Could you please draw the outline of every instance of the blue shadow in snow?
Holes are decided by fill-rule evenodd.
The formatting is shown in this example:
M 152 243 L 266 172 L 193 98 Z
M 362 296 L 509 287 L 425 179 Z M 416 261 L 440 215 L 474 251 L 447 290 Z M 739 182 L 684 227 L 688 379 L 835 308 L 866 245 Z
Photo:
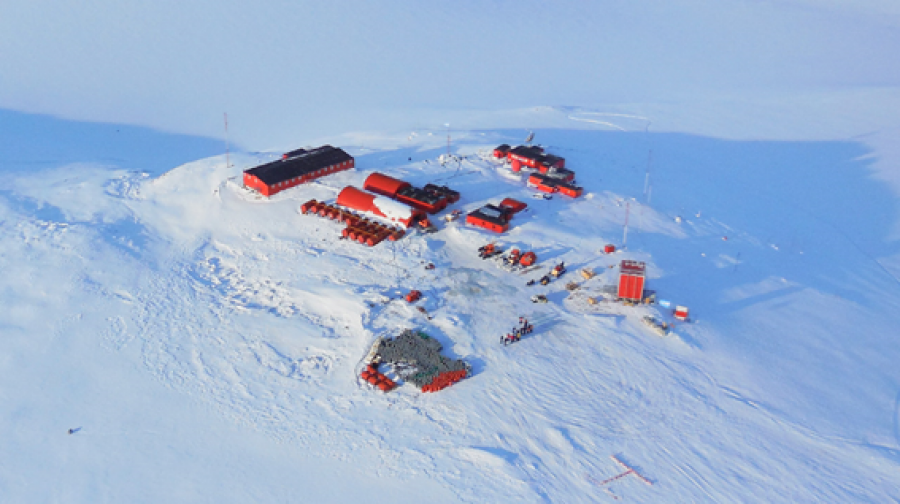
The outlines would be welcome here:
M 667 275 L 652 285 L 666 298 L 666 292 L 680 292 L 683 303 L 708 306 L 719 304 L 718 294 L 725 288 L 777 275 L 860 302 L 872 302 L 871 293 L 849 290 L 844 279 L 860 275 L 884 289 L 898 289 L 900 282 L 885 271 L 875 259 L 900 253 L 900 241 L 890 241 L 887 236 L 898 216 L 898 200 L 888 187 L 872 177 L 870 151 L 863 143 L 844 141 L 731 141 L 685 134 L 551 129 L 536 131 L 536 138 L 549 152 L 566 158 L 566 166 L 576 172 L 577 181 L 588 192 L 611 192 L 643 202 L 648 159 L 650 167 L 651 207 L 666 216 L 686 218 L 683 228 L 691 237 L 688 241 L 642 231 L 633 208 L 628 248 L 648 251 Z M 738 268 L 711 265 L 716 258 L 741 254 Z M 511 141 L 522 138 L 520 129 L 501 131 Z M 605 238 L 621 243 L 622 230 L 618 227 Z
M 166 133 L 145 127 L 106 123 L 86 122 L 61 119 L 46 115 L 30 114 L 0 109 L 0 172 L 7 173 L 37 171 L 71 163 L 87 162 L 114 165 L 126 170 L 146 172 L 154 176 L 161 174 L 184 163 L 224 153 L 224 141 L 204 137 Z

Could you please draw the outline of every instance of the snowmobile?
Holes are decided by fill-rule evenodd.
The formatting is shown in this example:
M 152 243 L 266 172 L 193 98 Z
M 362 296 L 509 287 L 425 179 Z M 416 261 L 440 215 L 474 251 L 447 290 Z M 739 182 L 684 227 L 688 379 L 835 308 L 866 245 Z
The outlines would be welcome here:
M 516 333 L 511 333 L 501 337 L 501 342 L 505 347 L 511 343 L 515 343 L 521 340 L 521 335 Z
M 558 278 L 566 272 L 566 268 L 565 267 L 564 262 L 561 262 L 552 269 L 550 274 L 555 277 Z
M 501 254 L 503 250 L 492 243 L 483 246 L 478 249 L 479 255 L 480 258 L 485 259 Z
M 521 340 L 523 335 L 530 334 L 533 330 L 533 325 L 528 323 L 527 318 L 519 317 L 519 326 L 513 327 L 512 331 L 501 338 L 501 342 L 505 345 L 512 343 L 515 343 Z

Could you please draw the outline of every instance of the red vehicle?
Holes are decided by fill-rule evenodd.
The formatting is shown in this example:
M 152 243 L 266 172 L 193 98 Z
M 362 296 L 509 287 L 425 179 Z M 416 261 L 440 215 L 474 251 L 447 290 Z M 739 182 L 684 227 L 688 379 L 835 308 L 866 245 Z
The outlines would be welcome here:
M 528 267 L 534 265 L 536 261 L 536 255 L 533 251 L 529 251 L 522 255 L 519 260 L 519 264 L 524 267 Z
M 413 303 L 417 301 L 421 298 L 421 292 L 417 290 L 412 290 L 406 295 L 405 299 L 410 303 Z
M 493 243 L 488 244 L 483 246 L 478 249 L 479 255 L 482 259 L 486 259 L 502 253 L 502 250 Z

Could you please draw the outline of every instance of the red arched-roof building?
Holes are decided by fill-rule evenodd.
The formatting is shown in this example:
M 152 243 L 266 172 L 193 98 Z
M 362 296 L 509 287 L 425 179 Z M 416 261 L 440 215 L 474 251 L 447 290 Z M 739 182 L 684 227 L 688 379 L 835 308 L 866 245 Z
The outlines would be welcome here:
M 372 194 L 351 186 L 347 186 L 337 195 L 336 204 L 342 206 L 379 217 L 388 221 L 409 227 L 426 217 L 424 213 L 407 205 L 383 196 Z
M 432 190 L 416 188 L 407 182 L 376 172 L 370 175 L 364 183 L 364 188 L 368 191 L 386 196 L 430 214 L 434 214 L 443 210 L 448 206 L 450 193 L 456 193 L 447 189 L 449 193 L 439 190 Z M 439 186 L 431 186 L 435 189 Z

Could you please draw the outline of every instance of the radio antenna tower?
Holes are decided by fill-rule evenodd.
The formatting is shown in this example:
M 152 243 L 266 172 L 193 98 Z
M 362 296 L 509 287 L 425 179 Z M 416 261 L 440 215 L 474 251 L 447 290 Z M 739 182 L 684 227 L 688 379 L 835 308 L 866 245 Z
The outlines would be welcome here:
M 226 168 L 230 168 L 230 149 L 228 133 L 228 124 L 227 111 L 224 115 L 225 140 L 226 142 Z
M 646 203 L 649 204 L 650 192 L 650 172 L 652 156 L 652 149 L 648 151 L 648 157 L 645 175 L 644 194 L 646 199 Z

